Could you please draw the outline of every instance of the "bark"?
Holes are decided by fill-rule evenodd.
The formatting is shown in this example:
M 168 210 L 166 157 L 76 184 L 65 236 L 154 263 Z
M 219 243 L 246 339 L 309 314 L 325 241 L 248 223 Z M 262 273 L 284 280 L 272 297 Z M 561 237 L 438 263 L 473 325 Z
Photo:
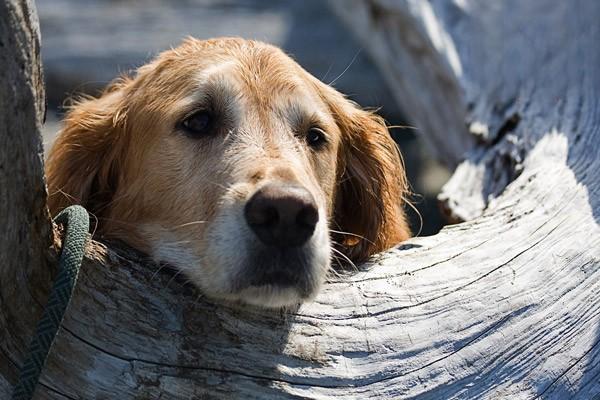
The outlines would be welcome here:
M 39 28 L 34 7 L 30 1 L 1 1 L 0 6 L 0 222 L 2 226 L 0 240 L 0 398 L 6 398 L 16 378 L 17 368 L 41 310 L 39 303 L 46 298 L 52 271 L 48 259 L 52 237 L 51 225 L 46 205 L 46 192 L 43 177 L 43 155 L 40 132 L 45 107 L 42 72 L 39 56 L 40 44 Z
M 347 0 L 331 4 L 363 39 L 412 119 L 440 150 L 440 157 L 453 164 L 465 156 L 442 195 L 450 214 L 467 222 L 447 227 L 437 235 L 413 239 L 363 264 L 360 272 L 331 281 L 315 301 L 285 313 L 215 304 L 202 298 L 194 288 L 138 254 L 115 243 L 92 244 L 67 315 L 37 391 L 37 399 L 139 398 L 150 399 L 219 398 L 503 398 L 588 399 L 600 395 L 600 261 L 599 192 L 600 47 L 600 3 L 591 1 L 485 1 Z M 0 398 L 7 392 L 6 385 L 0 387 Z

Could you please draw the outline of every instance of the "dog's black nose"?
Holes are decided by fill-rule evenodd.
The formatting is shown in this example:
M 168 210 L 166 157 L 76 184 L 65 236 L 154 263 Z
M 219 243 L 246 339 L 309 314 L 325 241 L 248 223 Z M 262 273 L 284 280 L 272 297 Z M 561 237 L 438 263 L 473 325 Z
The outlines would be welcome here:
M 318 211 L 314 198 L 305 188 L 299 186 L 271 183 L 264 186 L 254 193 L 245 206 L 245 217 L 248 224 L 264 244 L 282 247 L 301 246 L 312 236 L 319 218 Z

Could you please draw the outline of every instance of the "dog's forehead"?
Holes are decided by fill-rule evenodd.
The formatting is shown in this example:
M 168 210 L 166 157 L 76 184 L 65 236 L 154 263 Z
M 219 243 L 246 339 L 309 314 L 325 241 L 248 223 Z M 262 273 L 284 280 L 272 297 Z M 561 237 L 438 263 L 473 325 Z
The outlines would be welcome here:
M 236 99 L 241 99 L 243 103 L 250 106 L 254 109 L 258 108 L 271 111 L 285 109 L 289 111 L 319 114 L 327 113 L 327 106 L 320 95 L 316 81 L 294 61 L 278 49 L 267 47 L 244 52 L 238 51 L 227 53 L 218 53 L 218 56 L 203 58 L 204 62 L 197 67 L 193 74 L 193 85 L 192 90 L 189 94 L 193 97 L 205 97 L 209 92 L 213 101 L 229 101 L 236 104 Z
M 156 79 L 147 80 L 149 84 L 158 88 L 161 93 L 170 93 L 172 108 L 176 114 L 181 110 L 187 110 L 207 102 L 218 105 L 218 109 L 233 110 L 238 117 L 245 113 L 270 115 L 269 119 L 282 116 L 299 121 L 310 119 L 319 120 L 326 124 L 335 124 L 319 82 L 280 49 L 267 44 L 239 39 L 220 39 L 215 41 L 187 41 L 178 48 L 163 53 L 149 71 L 153 72 Z
M 229 84 L 243 95 L 252 95 L 259 98 L 268 98 L 272 99 L 276 96 L 312 96 L 316 90 L 306 78 L 306 73 L 291 59 L 279 51 L 273 51 L 267 48 L 260 51 L 253 51 L 245 53 L 237 52 L 216 60 L 200 69 L 198 75 L 199 82 L 206 84 L 216 84 L 225 85 Z

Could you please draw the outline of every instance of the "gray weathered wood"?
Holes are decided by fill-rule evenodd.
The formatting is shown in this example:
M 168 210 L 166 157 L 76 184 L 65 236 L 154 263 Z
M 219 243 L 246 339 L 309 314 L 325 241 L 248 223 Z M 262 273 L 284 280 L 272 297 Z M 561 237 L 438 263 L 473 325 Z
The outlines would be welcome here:
M 51 269 L 47 262 L 52 237 L 51 225 L 46 205 L 46 194 L 43 177 L 42 149 L 40 131 L 44 110 L 43 79 L 39 57 L 40 43 L 38 23 L 34 7 L 30 1 L 0 1 L 0 222 L 1 226 L 0 243 L 0 398 L 5 398 L 16 378 L 16 364 L 20 362 L 25 347 L 41 310 L 37 302 L 46 298 Z
M 600 139 L 600 46 L 600 3 L 592 1 L 444 0 L 354 0 L 347 2 L 331 2 L 338 13 L 363 41 L 381 67 L 417 127 L 431 140 L 443 160 L 460 156 L 455 150 L 475 142 L 439 196 L 452 219 L 471 221 L 447 230 L 434 239 L 434 253 L 423 251 L 421 261 L 434 276 L 429 283 L 421 270 L 410 277 L 428 288 L 413 291 L 421 310 L 429 308 L 434 331 L 447 331 L 443 338 L 432 336 L 417 351 L 422 355 L 433 349 L 446 348 L 442 357 L 414 356 L 409 347 L 401 351 L 400 359 L 420 360 L 422 369 L 401 379 L 406 384 L 420 382 L 402 393 L 430 398 L 468 397 L 487 398 L 575 398 L 588 399 L 599 394 L 600 319 L 598 303 L 600 255 L 599 203 Z M 448 107 L 458 113 L 465 129 L 448 121 L 443 110 Z M 453 317 L 454 329 L 441 321 Z M 440 264 L 431 256 L 445 254 Z M 404 256 L 396 264 L 407 265 Z M 454 277 L 464 275 L 468 278 L 456 281 Z
M 427 1 L 329 0 L 333 9 L 362 42 L 365 50 L 369 52 L 387 80 L 396 100 L 418 134 L 422 135 L 434 155 L 451 167 L 455 167 L 462 158 L 465 152 L 473 147 L 475 141 L 466 128 L 465 119 L 468 108 L 463 85 L 456 77 L 463 73 L 462 60 L 457 52 L 457 45 L 444 28 L 444 20 L 436 17 L 434 9 Z
M 66 319 L 37 392 L 37 399 L 120 398 L 178 399 L 197 398 L 445 398 L 588 399 L 600 395 L 600 226 L 599 182 L 600 90 L 600 3 L 591 1 L 509 0 L 498 2 L 467 0 L 441 1 L 344 0 L 332 4 L 359 35 L 367 39 L 373 55 L 387 69 L 385 74 L 424 135 L 434 137 L 442 157 L 452 164 L 470 149 L 443 193 L 450 214 L 469 221 L 446 228 L 436 236 L 413 239 L 379 256 L 348 277 L 333 278 L 316 301 L 284 313 L 219 305 L 201 298 L 195 289 L 131 251 L 111 243 L 108 249 L 97 243 L 91 248 Z M 409 80 L 412 73 L 418 88 L 395 81 Z M 438 71 L 444 77 L 429 81 L 430 71 Z M 8 392 L 0 385 L 0 398 Z

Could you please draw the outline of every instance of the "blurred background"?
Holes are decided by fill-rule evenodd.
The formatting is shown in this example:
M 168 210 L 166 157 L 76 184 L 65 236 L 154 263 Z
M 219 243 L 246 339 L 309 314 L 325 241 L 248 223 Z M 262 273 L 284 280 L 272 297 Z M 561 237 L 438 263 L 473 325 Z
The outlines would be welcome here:
M 48 111 L 44 135 L 44 145 L 48 150 L 59 127 L 66 99 L 78 93 L 97 94 L 109 81 L 142 65 L 162 50 L 175 46 L 186 36 L 205 38 L 221 36 L 237 36 L 261 40 L 281 47 L 309 72 L 326 83 L 333 82 L 333 86 L 364 107 L 378 108 L 390 125 L 410 125 L 394 101 L 385 83 L 366 52 L 345 27 L 336 19 L 323 0 L 105 0 L 37 0 L 42 36 L 42 55 L 47 87 Z M 445 223 L 438 209 L 435 197 L 451 174 L 431 157 L 420 137 L 426 133 L 416 128 L 390 130 L 401 149 L 414 195 L 413 203 L 423 218 L 423 227 L 416 212 L 408 209 L 413 231 L 423 236 L 437 233 Z

